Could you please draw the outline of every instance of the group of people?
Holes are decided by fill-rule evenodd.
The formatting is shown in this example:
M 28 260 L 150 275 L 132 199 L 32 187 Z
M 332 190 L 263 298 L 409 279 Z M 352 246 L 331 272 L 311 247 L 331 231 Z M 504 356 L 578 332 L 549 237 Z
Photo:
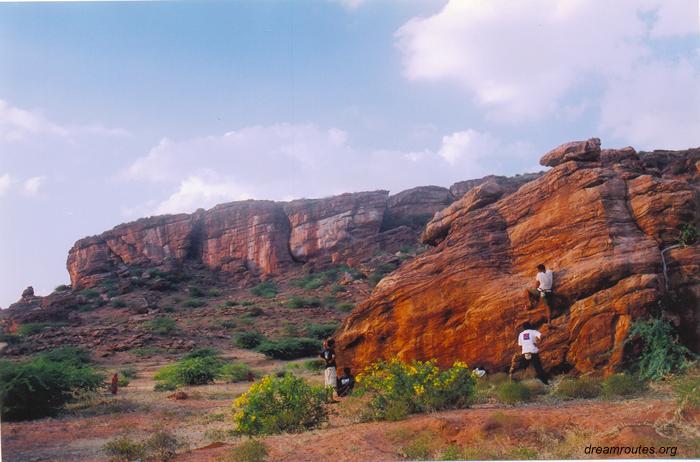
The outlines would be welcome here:
M 335 349 L 335 341 L 331 338 L 324 340 L 322 349 L 320 356 L 324 361 L 325 370 L 324 371 L 324 385 L 330 392 L 334 391 L 338 397 L 348 396 L 354 387 L 355 383 L 355 379 L 351 372 L 351 367 L 343 367 L 343 376 L 337 377 L 337 371 Z

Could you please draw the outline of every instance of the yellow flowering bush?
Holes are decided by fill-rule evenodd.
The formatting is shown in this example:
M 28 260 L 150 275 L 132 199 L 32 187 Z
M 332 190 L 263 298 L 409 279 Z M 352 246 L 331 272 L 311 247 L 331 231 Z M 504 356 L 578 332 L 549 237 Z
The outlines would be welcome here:
M 248 391 L 234 401 L 234 422 L 239 433 L 250 435 L 269 434 L 283 432 L 298 432 L 318 427 L 328 419 L 328 414 L 324 404 L 326 397 L 326 393 L 323 387 L 310 386 L 304 379 L 291 374 L 287 374 L 281 378 L 270 376 L 265 377 L 251 386 Z
M 370 393 L 371 397 L 369 402 L 368 417 L 374 419 L 392 418 L 396 408 L 405 409 L 406 413 L 415 413 L 432 411 L 450 408 L 461 408 L 469 406 L 474 397 L 476 380 L 466 363 L 456 362 L 449 369 L 441 369 L 435 365 L 435 361 L 415 361 L 408 363 L 395 358 L 388 361 L 379 361 L 366 368 L 356 379 L 361 392 Z

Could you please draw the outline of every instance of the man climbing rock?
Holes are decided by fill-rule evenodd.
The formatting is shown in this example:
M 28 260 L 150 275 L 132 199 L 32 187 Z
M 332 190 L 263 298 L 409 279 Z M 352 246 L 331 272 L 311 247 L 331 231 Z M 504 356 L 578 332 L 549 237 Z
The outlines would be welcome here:
M 547 375 L 543 369 L 539 357 L 539 349 L 537 344 L 543 335 L 538 331 L 533 329 L 529 322 L 525 322 L 522 327 L 522 331 L 518 337 L 518 344 L 521 348 L 521 354 L 514 355 L 512 361 L 508 377 L 512 378 L 512 374 L 523 366 L 524 370 L 532 363 L 536 372 L 537 378 L 541 380 L 544 384 L 548 384 L 548 379 Z
M 527 301 L 526 309 L 529 310 L 535 307 L 541 298 L 545 307 L 546 313 L 547 323 L 551 322 L 551 314 L 550 301 L 552 297 L 553 279 L 553 272 L 546 268 L 544 264 L 539 264 L 537 267 L 536 284 L 534 288 L 528 288 L 525 290 L 525 294 Z

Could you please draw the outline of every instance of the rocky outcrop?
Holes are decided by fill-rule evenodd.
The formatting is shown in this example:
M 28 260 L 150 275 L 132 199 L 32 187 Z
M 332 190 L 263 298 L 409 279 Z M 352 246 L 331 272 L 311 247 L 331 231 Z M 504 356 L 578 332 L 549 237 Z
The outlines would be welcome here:
M 340 263 L 349 257 L 362 258 L 354 249 L 354 244 L 378 236 L 387 205 L 388 191 L 369 192 L 344 194 L 324 199 L 309 200 L 305 199 L 293 201 L 283 206 L 290 223 L 291 231 L 289 246 L 292 257 L 296 260 L 302 262 L 314 261 L 320 264 L 329 263 Z
M 410 189 L 389 197 L 387 206 L 382 225 L 382 229 L 385 230 L 396 228 L 400 226 L 407 226 L 418 232 L 420 232 L 428 221 L 433 218 L 434 214 L 449 205 L 454 201 L 454 197 L 449 189 L 437 186 L 424 186 Z
M 533 173 L 528 173 L 520 174 L 510 177 L 491 175 L 481 178 L 462 181 L 453 184 L 449 189 L 455 199 L 460 199 L 471 190 L 487 182 L 496 183 L 503 188 L 508 194 L 517 190 L 523 185 L 541 176 L 545 172 L 537 172 Z
M 699 149 L 673 153 L 638 154 L 632 149 L 602 150 L 596 139 L 566 144 L 545 155 L 541 163 L 554 168 L 505 195 L 494 181 L 478 185 L 428 223 L 423 238 L 436 246 L 384 278 L 366 301 L 356 307 L 337 332 L 339 365 L 360 368 L 380 358 L 395 356 L 405 359 L 435 359 L 444 366 L 458 359 L 495 371 L 506 369 L 517 348 L 518 323 L 529 316 L 524 310 L 523 288 L 533 284 L 536 264 L 544 263 L 555 271 L 556 301 L 553 321 L 543 329 L 542 359 L 547 370 L 612 371 L 624 360 L 623 342 L 633 321 L 658 307 L 660 301 L 672 298 L 686 343 L 697 349 L 700 282 L 697 277 L 700 245 L 672 249 L 665 254 L 669 281 L 664 280 L 661 250 L 676 242 L 681 223 L 700 225 L 698 173 Z

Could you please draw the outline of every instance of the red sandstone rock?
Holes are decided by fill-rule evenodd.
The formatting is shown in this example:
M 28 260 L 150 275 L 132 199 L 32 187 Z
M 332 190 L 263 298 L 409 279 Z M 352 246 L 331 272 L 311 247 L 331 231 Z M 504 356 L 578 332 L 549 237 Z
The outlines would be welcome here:
M 499 371 L 507 368 L 517 348 L 518 321 L 523 315 L 523 288 L 534 284 L 535 264 L 544 263 L 555 271 L 555 288 L 558 300 L 552 325 L 546 326 L 541 356 L 546 369 L 588 371 L 599 369 L 612 372 L 623 359 L 622 345 L 631 323 L 657 305 L 666 292 L 660 249 L 671 243 L 680 223 L 699 223 L 697 170 L 678 166 L 695 166 L 700 152 L 692 151 L 647 158 L 628 149 L 601 155 L 597 141 L 567 144 L 546 155 L 542 163 L 556 166 L 541 177 L 494 201 L 498 194 L 496 188 L 489 194 L 473 193 L 439 213 L 426 229 L 428 243 L 445 233 L 438 246 L 406 264 L 380 281 L 370 298 L 356 307 L 336 334 L 339 365 L 360 368 L 380 358 L 435 359 L 444 366 L 458 359 Z M 697 326 L 700 286 L 697 276 L 697 245 L 669 252 L 669 288 L 678 300 L 679 318 Z M 698 327 L 685 326 L 686 343 L 697 346 Z
M 554 167 L 568 161 L 593 161 L 598 160 L 600 153 L 600 141 L 597 137 L 584 141 L 576 141 L 563 144 L 554 149 L 543 156 L 540 161 L 540 165 Z
M 421 231 L 425 225 L 433 216 L 437 212 L 443 209 L 454 201 L 452 194 L 447 188 L 435 186 L 422 186 L 399 192 L 395 195 L 389 197 L 382 227 L 383 231 L 401 226 L 407 226 L 417 231 Z

